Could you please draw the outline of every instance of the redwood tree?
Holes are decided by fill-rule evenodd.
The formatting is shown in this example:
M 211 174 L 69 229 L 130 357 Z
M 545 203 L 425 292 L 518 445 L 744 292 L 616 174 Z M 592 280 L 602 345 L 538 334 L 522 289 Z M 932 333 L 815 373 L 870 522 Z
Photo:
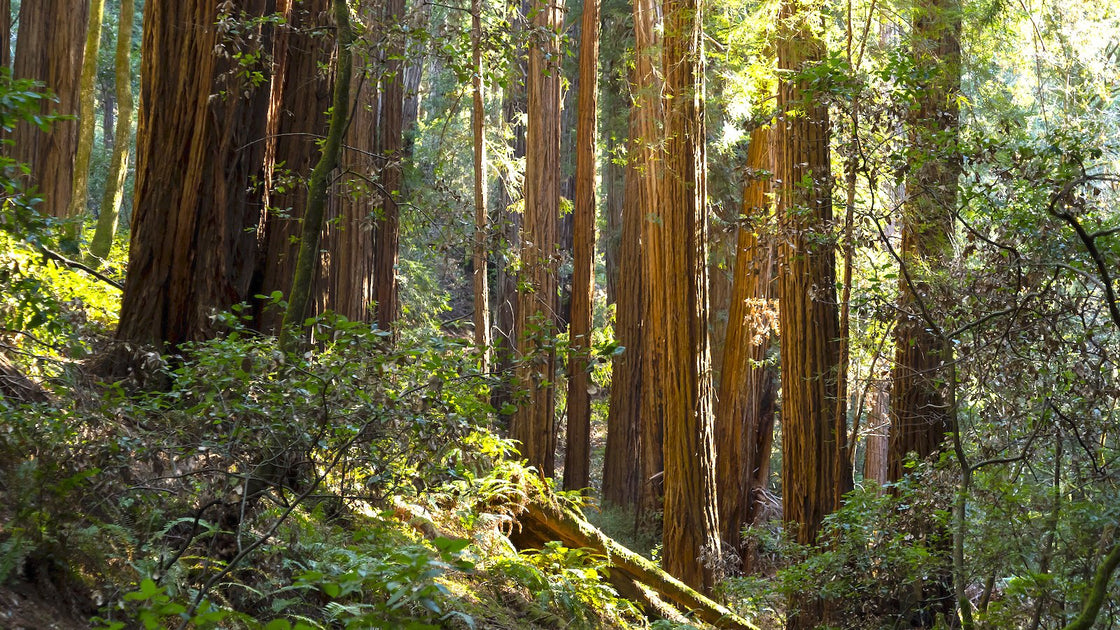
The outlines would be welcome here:
M 663 481 L 664 392 L 660 389 L 661 375 L 665 367 L 666 332 L 657 313 L 663 307 L 654 297 L 652 286 L 666 265 L 661 244 L 665 231 L 661 229 L 658 214 L 663 167 L 663 148 L 660 124 L 663 118 L 662 77 L 659 73 L 658 7 L 656 0 L 635 0 L 634 6 L 636 98 L 634 107 L 639 110 L 637 129 L 631 128 L 631 142 L 637 169 L 642 169 L 626 197 L 633 200 L 641 222 L 642 274 L 645 280 L 641 293 L 641 374 L 642 386 L 640 400 L 640 483 L 638 509 L 644 517 L 662 509 Z
M 709 590 L 715 585 L 720 554 L 715 489 L 715 460 L 712 411 L 712 394 L 707 322 L 706 168 L 705 151 L 702 26 L 700 0 L 666 0 L 663 57 L 666 102 L 664 131 L 666 140 L 663 185 L 660 192 L 660 223 L 651 229 L 661 232 L 661 268 L 649 288 L 655 307 L 648 322 L 664 330 L 665 364 L 654 385 L 664 393 L 664 499 L 663 564 L 671 574 L 694 587 Z
M 830 231 L 833 220 L 829 145 L 830 130 L 827 104 L 804 73 L 827 56 L 823 42 L 815 37 L 810 11 L 802 1 L 786 0 L 779 11 L 779 31 L 776 45 L 779 70 L 783 73 L 779 85 L 777 118 L 774 128 L 774 186 L 780 234 L 778 284 L 782 372 L 782 456 L 783 514 L 801 544 L 815 544 L 824 516 L 838 508 L 840 497 L 851 483 L 846 454 L 846 426 L 838 426 L 845 415 L 837 411 L 837 372 L 839 364 L 839 322 L 836 296 L 834 240 Z M 809 595 L 791 604 L 801 610 L 789 616 L 789 628 L 812 628 L 823 619 L 820 601 Z
M 137 135 L 137 166 L 128 275 L 117 336 L 130 342 L 174 345 L 211 336 L 215 329 L 212 312 L 246 300 L 253 268 L 255 236 L 260 217 L 260 198 L 251 192 L 252 182 L 263 178 L 264 137 L 268 106 L 268 89 L 246 85 L 230 42 L 218 26 L 218 5 L 210 0 L 149 0 L 145 8 L 141 81 L 141 110 Z M 274 11 L 274 3 L 267 0 L 242 0 L 230 3 L 237 17 L 261 17 Z M 241 33 L 240 45 L 266 51 L 270 32 L 262 20 Z
M 959 124 L 958 99 L 960 88 L 960 8 L 957 0 L 924 0 L 915 9 L 912 36 L 914 63 L 924 71 L 917 109 L 912 112 L 909 124 L 910 148 L 905 200 L 901 208 L 901 260 L 904 268 L 899 281 L 899 320 L 895 328 L 896 356 L 890 400 L 889 479 L 895 482 L 904 475 L 904 463 L 908 452 L 924 459 L 937 451 L 955 422 L 948 413 L 941 389 L 942 364 L 952 359 L 943 352 L 943 345 L 932 332 L 922 303 L 928 303 L 931 286 L 923 277 L 923 268 L 932 271 L 942 268 L 950 253 L 949 239 L 957 200 L 957 182 L 962 168 L 955 144 Z
M 486 181 L 486 158 L 484 128 L 484 104 L 482 80 L 483 71 L 482 54 L 481 0 L 472 0 L 472 26 L 471 30 L 472 52 L 472 124 L 474 171 L 473 176 L 475 216 L 475 227 L 472 248 L 474 304 L 474 343 L 481 353 L 480 369 L 484 373 L 489 372 L 490 358 L 490 318 L 487 252 L 488 216 Z
M 398 259 L 400 226 L 399 199 L 402 191 L 403 177 L 402 159 L 403 155 L 404 54 L 406 49 L 405 34 L 394 26 L 400 24 L 405 16 L 405 0 L 387 0 L 385 7 L 386 43 L 387 53 L 385 71 L 382 81 L 382 99 L 380 123 L 380 151 L 382 162 L 380 180 L 381 212 L 375 228 L 375 276 L 373 289 L 375 301 L 376 322 L 382 330 L 390 330 L 397 317 L 399 308 L 396 269 Z
M 594 287 L 594 261 L 596 208 L 595 197 L 596 124 L 600 19 L 600 0 L 585 0 L 583 8 L 579 65 L 579 88 L 576 148 L 575 197 L 573 212 L 573 264 L 571 314 L 569 331 L 570 347 L 567 411 L 567 434 L 564 485 L 565 489 L 580 489 L 590 486 L 591 384 L 588 359 L 591 346 L 592 306 Z
M 32 183 L 38 187 L 43 199 L 41 212 L 58 217 L 68 217 L 72 192 L 75 156 L 78 149 L 80 85 L 89 11 L 89 0 L 34 0 L 21 3 L 13 74 L 15 78 L 40 80 L 57 96 L 57 102 L 42 100 L 40 114 L 52 113 L 73 118 L 56 121 L 46 132 L 28 121 L 17 124 L 12 136 L 12 157 L 18 162 L 30 165 Z
M 743 188 L 742 221 L 738 228 L 730 304 L 716 415 L 717 472 L 721 541 L 742 558 L 744 572 L 749 571 L 752 558 L 741 545 L 741 528 L 753 524 L 760 513 L 761 494 L 767 487 L 774 424 L 775 400 L 774 373 L 764 364 L 773 326 L 773 248 L 771 239 L 765 236 L 770 218 L 770 135 L 768 127 L 759 127 L 752 132 L 748 151 L 746 180 Z
M 548 0 L 534 0 L 530 13 L 535 33 L 530 45 L 527 80 L 528 114 L 524 217 L 521 238 L 521 267 L 519 300 L 516 323 L 519 362 L 516 369 L 519 403 L 511 422 L 511 436 L 521 442 L 521 454 L 547 477 L 553 475 L 556 443 L 554 412 L 555 351 L 552 346 L 555 328 L 557 283 L 555 256 L 560 195 L 560 58 L 559 33 L 562 23 L 560 6 Z

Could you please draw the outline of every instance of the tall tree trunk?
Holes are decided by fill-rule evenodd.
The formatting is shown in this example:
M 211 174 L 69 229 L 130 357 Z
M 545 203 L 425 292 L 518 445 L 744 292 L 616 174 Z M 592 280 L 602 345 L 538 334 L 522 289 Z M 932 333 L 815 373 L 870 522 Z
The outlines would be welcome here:
M 949 237 L 957 201 L 957 184 L 961 167 L 955 136 L 960 121 L 956 98 L 960 88 L 960 9 L 956 0 L 925 0 L 915 10 L 912 43 L 916 66 L 927 69 L 931 77 L 920 92 L 919 106 L 910 119 L 911 161 L 901 219 L 903 272 L 900 276 L 899 320 L 896 326 L 896 360 L 892 377 L 889 479 L 898 481 L 904 474 L 905 455 L 913 451 L 921 459 L 937 452 L 947 433 L 953 430 L 954 419 L 948 415 L 940 385 L 942 364 L 952 359 L 941 354 L 941 345 L 922 316 L 923 303 L 927 308 L 932 294 L 930 285 L 921 275 L 924 264 L 935 270 L 942 267 L 950 254 Z
M 690 585 L 710 591 L 718 578 L 721 554 L 716 499 L 711 375 L 707 318 L 706 169 L 704 115 L 702 24 L 700 0 L 666 0 L 663 61 L 667 105 L 665 112 L 665 167 L 660 199 L 661 223 L 652 229 L 662 232 L 660 257 L 666 263 L 651 286 L 652 300 L 662 308 L 651 314 L 651 325 L 665 330 L 665 368 L 657 382 L 665 397 L 663 562 L 668 572 Z
M 131 55 L 134 14 L 134 0 L 121 0 L 114 60 L 115 76 L 115 99 L 120 120 L 115 126 L 113 149 L 96 228 L 89 247 L 91 262 L 96 264 L 110 253 L 117 229 L 127 173 L 127 167 L 131 146 L 131 119 L 134 105 L 131 87 Z M 108 136 L 112 124 L 103 131 Z M 110 109 L 107 100 L 106 111 Z
M 404 98 L 402 110 L 402 126 L 404 134 L 403 157 L 407 159 L 412 159 L 414 149 L 419 115 L 420 95 L 420 87 L 427 58 L 426 54 L 410 51 L 404 63 Z M 432 3 L 420 0 L 409 9 L 415 29 L 421 33 L 428 28 Z
M 321 313 L 329 309 L 353 321 L 373 322 L 374 289 L 376 272 L 376 245 L 372 237 L 376 229 L 373 217 L 381 206 L 379 193 L 368 184 L 375 179 L 379 161 L 375 156 L 380 121 L 378 113 L 379 94 L 376 80 L 372 79 L 382 70 L 379 52 L 383 46 L 383 34 L 378 33 L 382 4 L 376 0 L 363 0 L 355 5 L 356 16 L 366 24 L 365 36 L 360 43 L 361 48 L 352 52 L 350 87 L 351 102 L 344 140 L 345 145 L 339 159 L 339 164 L 343 177 L 336 179 L 326 211 L 327 217 L 323 233 L 322 254 L 319 258 L 319 272 L 315 286 L 316 312 Z
M 952 361 L 950 346 L 931 332 L 935 325 L 927 320 L 938 288 L 925 276 L 927 268 L 936 275 L 951 257 L 950 235 L 957 204 L 957 188 L 962 162 L 956 145 L 959 114 L 957 105 L 961 78 L 961 14 L 958 0 L 923 0 L 914 7 L 912 46 L 915 66 L 923 71 L 916 76 L 923 77 L 917 109 L 912 111 L 909 122 L 910 150 L 905 199 L 901 207 L 901 267 L 899 293 L 899 320 L 895 326 L 896 356 L 892 379 L 888 477 L 892 482 L 905 476 L 905 459 L 910 452 L 922 459 L 938 454 L 947 434 L 955 430 L 955 417 L 948 407 L 944 391 L 945 365 Z M 951 613 L 952 567 L 942 561 L 930 583 L 916 586 L 919 602 L 908 613 L 912 626 L 933 627 L 936 615 Z M 932 514 L 928 515 L 915 534 L 940 540 Z
M 632 197 L 641 222 L 642 274 L 645 279 L 641 293 L 641 376 L 642 384 L 640 400 L 640 481 L 638 510 L 641 520 L 662 510 L 663 482 L 664 393 L 659 389 L 664 368 L 665 331 L 650 324 L 652 314 L 662 307 L 653 301 L 651 286 L 665 265 L 660 240 L 664 233 L 656 218 L 660 200 L 659 195 L 663 164 L 663 149 L 660 125 L 663 115 L 662 78 L 658 71 L 658 53 L 661 43 L 658 34 L 659 11 L 656 0 L 635 0 L 634 6 L 636 98 L 634 106 L 637 111 L 637 129 L 631 129 L 632 149 L 638 173 L 632 190 L 628 187 L 627 199 Z
M 780 233 L 778 286 L 779 285 L 782 376 L 782 446 L 783 514 L 801 544 L 815 544 L 824 516 L 835 510 L 851 482 L 845 444 L 847 428 L 836 424 L 844 415 L 837 410 L 837 371 L 839 362 L 838 315 L 836 295 L 829 153 L 830 130 L 827 104 L 814 93 L 810 81 L 801 74 L 827 56 L 823 42 L 815 38 L 809 12 L 798 2 L 786 1 L 780 9 L 777 45 L 778 70 L 791 73 L 779 82 L 778 117 L 774 131 L 774 177 Z M 800 610 L 789 615 L 788 628 L 813 628 L 824 619 L 822 602 L 812 595 L 795 598 L 790 607 Z
M 529 48 L 529 66 L 527 78 L 528 114 L 524 220 L 521 241 L 521 268 L 519 302 L 516 323 L 519 363 L 517 370 L 517 383 L 523 397 L 511 421 L 511 436 L 521 442 L 521 454 L 547 477 L 553 475 L 555 461 L 556 432 L 554 418 L 555 353 L 552 342 L 554 336 L 557 305 L 556 245 L 560 194 L 560 59 L 559 36 L 562 21 L 561 8 L 548 0 L 534 0 L 531 13 L 535 33 Z
M 400 226 L 399 203 L 403 182 L 403 120 L 404 86 L 403 59 L 406 49 L 405 34 L 389 28 L 385 74 L 382 84 L 382 102 L 380 127 L 381 151 L 384 161 L 381 172 L 381 215 L 376 225 L 375 268 L 374 290 L 376 321 L 381 330 L 391 330 L 397 318 L 399 308 L 396 269 L 398 259 Z M 386 24 L 399 24 L 404 18 L 404 0 L 388 0 L 385 8 Z
M 329 63 L 335 47 L 333 39 L 323 34 L 326 29 L 333 29 L 329 0 L 306 0 L 297 4 L 290 0 L 279 0 L 277 9 L 286 22 L 276 37 L 273 56 L 275 72 L 272 81 L 266 152 L 265 216 L 259 236 L 257 270 L 252 293 L 268 295 L 280 290 L 286 297 L 295 273 L 299 247 L 300 222 L 307 204 L 307 179 L 316 163 L 316 140 L 327 132 L 327 113 L 334 76 L 320 69 Z M 254 325 L 258 331 L 276 333 L 284 313 L 267 303 L 255 302 Z
M 580 38 L 578 116 L 576 136 L 575 200 L 573 210 L 573 263 L 571 317 L 569 330 L 570 348 L 567 411 L 567 438 L 564 483 L 565 489 L 574 490 L 590 486 L 590 449 L 591 413 L 589 360 L 593 319 L 594 267 L 596 200 L 595 194 L 599 40 L 600 30 L 600 0 L 584 0 Z
M 216 330 L 212 312 L 246 300 L 254 263 L 255 232 L 260 220 L 260 198 L 250 191 L 252 181 L 263 179 L 264 147 L 269 90 L 242 84 L 243 73 L 235 72 L 238 62 L 224 48 L 231 45 L 219 33 L 217 4 L 209 0 L 148 0 L 145 9 L 141 87 L 142 108 L 137 135 L 137 169 L 128 274 L 117 337 L 136 343 L 177 345 L 186 341 L 208 338 Z M 248 54 L 266 50 L 272 33 L 261 21 L 240 35 Z M 261 17 L 272 12 L 275 4 L 268 0 L 242 0 L 231 4 L 237 16 Z
M 643 350 L 642 324 L 646 283 L 642 236 L 648 204 L 641 203 L 645 196 L 642 178 L 653 177 L 654 162 L 643 161 L 650 157 L 642 148 L 641 132 L 642 118 L 652 113 L 641 103 L 629 108 L 630 158 L 625 166 L 622 217 L 619 243 L 615 335 L 623 351 L 613 357 L 602 487 L 605 501 L 621 506 L 637 505 L 643 486 L 644 456 L 641 442 L 644 381 L 642 376 Z M 636 94 L 640 97 L 644 94 L 639 87 L 642 80 L 635 69 L 633 77 Z
M 473 56 L 472 94 L 473 98 L 472 111 L 474 178 L 475 227 L 473 243 L 474 342 L 481 354 L 480 368 L 483 373 L 489 372 L 490 358 L 490 317 L 487 255 L 488 221 L 485 138 L 484 133 L 484 105 L 482 79 L 483 73 L 482 54 L 481 0 L 472 0 L 472 28 L 471 33 Z
M 117 111 L 117 99 L 115 91 L 115 81 L 113 86 L 103 85 L 102 90 L 102 100 L 103 116 L 102 120 L 103 136 L 103 142 L 102 146 L 103 150 L 110 151 L 113 149 L 114 145 Z
M 337 33 L 337 53 L 335 59 L 335 81 L 333 89 L 330 119 L 327 135 L 321 149 L 321 155 L 313 170 L 308 184 L 307 201 L 300 239 L 300 247 L 288 305 L 282 323 L 280 341 L 281 349 L 293 350 L 300 339 L 295 335 L 300 328 L 308 306 L 315 265 L 319 257 L 319 245 L 329 190 L 329 177 L 339 164 L 350 105 L 350 93 L 353 62 L 351 52 L 353 36 L 350 23 L 350 11 L 347 0 L 333 0 L 332 4 Z
M 73 184 L 74 164 L 79 135 L 80 83 L 89 6 L 88 0 L 36 0 L 22 2 L 19 14 L 19 32 L 13 74 L 16 78 L 40 80 L 57 96 L 57 103 L 43 99 L 40 114 L 54 113 L 72 118 L 56 121 L 47 132 L 28 122 L 18 122 L 12 136 L 12 157 L 18 162 L 30 165 L 32 183 L 37 186 L 43 198 L 42 213 L 57 217 L 68 217 Z
M 503 376 L 493 391 L 492 406 L 504 412 L 511 406 L 512 394 L 509 375 L 513 373 L 517 344 L 516 317 L 518 301 L 517 274 L 514 262 L 520 247 L 520 232 L 523 214 L 515 210 L 515 204 L 522 192 L 516 185 L 520 177 L 508 167 L 502 170 L 498 183 L 497 216 L 497 233 L 498 241 L 495 245 L 496 287 L 493 345 L 493 359 L 496 371 Z M 527 72 L 527 49 L 519 46 L 516 50 L 516 59 L 510 66 L 508 81 L 509 87 L 503 92 L 502 115 L 503 124 L 510 128 L 512 146 L 507 147 L 507 158 L 502 162 L 514 165 L 526 155 L 525 126 L 521 123 L 526 107 L 525 81 Z M 513 0 L 509 9 L 514 41 L 521 41 L 524 18 L 528 11 L 527 1 Z
M 773 329 L 772 302 L 773 240 L 763 235 L 770 220 L 770 135 L 768 127 L 758 127 L 751 133 L 742 203 L 744 222 L 738 226 L 734 272 L 716 416 L 717 474 L 722 543 L 742 558 L 744 572 L 748 571 L 751 560 L 742 545 L 741 528 L 753 523 L 760 511 L 758 504 L 767 485 L 774 420 L 774 376 L 771 369 L 763 365 Z
M 11 69 L 11 28 L 12 24 L 11 13 L 11 0 L 0 0 L 0 68 L 4 68 Z
M 66 216 L 76 217 L 85 213 L 87 203 L 90 162 L 94 141 L 96 110 L 95 88 L 98 54 L 100 46 L 104 0 L 89 0 L 89 12 L 79 88 L 79 132 L 73 173 L 72 192 Z

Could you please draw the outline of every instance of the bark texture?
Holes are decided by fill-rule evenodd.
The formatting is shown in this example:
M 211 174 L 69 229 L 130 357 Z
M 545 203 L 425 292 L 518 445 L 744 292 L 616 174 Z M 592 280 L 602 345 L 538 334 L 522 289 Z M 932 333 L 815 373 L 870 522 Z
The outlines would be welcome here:
M 11 4 L 10 0 L 0 0 L 0 67 L 11 70 L 11 28 L 12 24 L 11 15 Z
M 560 157 L 560 64 L 559 33 L 562 23 L 561 8 L 548 0 L 534 0 L 531 11 L 534 34 L 530 45 L 527 81 L 528 113 L 524 219 L 521 237 L 521 267 L 519 299 L 516 322 L 519 363 L 517 367 L 518 407 L 511 421 L 511 436 L 520 442 L 522 455 L 546 476 L 552 476 L 555 465 L 556 431 L 554 417 L 555 352 L 552 345 L 555 328 L 557 303 L 556 248 L 559 213 Z
M 266 150 L 266 168 L 268 186 L 264 192 L 265 217 L 258 235 L 257 276 L 254 280 L 253 294 L 271 295 L 275 290 L 287 295 L 294 275 L 299 245 L 299 227 L 307 201 L 307 181 L 316 160 L 316 141 L 327 132 L 326 110 L 329 106 L 333 76 L 319 68 L 329 63 L 334 50 L 334 40 L 322 34 L 322 29 L 333 28 L 328 0 L 305 0 L 297 4 L 290 0 L 279 0 L 276 8 L 287 24 L 277 33 L 273 56 L 275 73 L 272 79 Z M 283 312 L 256 302 L 255 327 L 262 332 L 277 332 Z
M 232 55 L 236 48 L 267 49 L 271 32 L 262 23 L 240 34 L 239 42 L 231 41 L 224 26 L 218 26 L 218 6 L 209 0 L 150 0 L 145 7 L 140 113 L 137 142 L 137 167 L 128 276 L 117 334 L 120 339 L 138 343 L 174 345 L 211 336 L 217 327 L 210 314 L 247 299 L 255 254 L 255 231 L 260 221 L 260 196 L 251 191 L 251 181 L 263 179 L 263 157 L 269 90 L 244 85 Z M 231 3 L 235 15 L 264 16 L 276 8 L 269 0 L 243 0 Z
M 829 143 L 830 131 L 827 104 L 813 92 L 809 79 L 800 74 L 825 57 L 824 43 L 815 38 L 808 7 L 799 1 L 786 1 L 780 8 L 777 53 L 779 70 L 788 72 L 779 83 L 778 114 L 774 129 L 774 179 L 780 235 L 778 285 L 782 372 L 782 443 L 783 515 L 801 544 L 816 544 L 823 517 L 838 508 L 840 497 L 852 485 L 845 445 L 847 429 L 836 421 L 845 417 L 837 408 L 837 373 L 840 357 L 836 287 Z M 787 628 L 813 628 L 825 619 L 821 600 L 809 594 L 792 600 Z
M 380 216 L 375 228 L 375 275 L 374 279 L 375 319 L 380 329 L 391 330 L 399 312 L 396 270 L 399 252 L 400 219 L 399 202 L 403 184 L 403 144 L 404 66 L 403 59 L 406 49 L 405 34 L 389 27 L 386 36 L 387 53 L 385 72 L 382 82 L 382 99 L 380 125 L 380 151 L 383 161 L 380 178 L 382 203 Z M 405 0 L 387 0 L 385 8 L 386 25 L 399 25 L 405 17 Z
M 68 0 L 34 0 L 21 3 L 19 15 L 19 31 L 13 73 L 15 78 L 40 80 L 57 96 L 57 102 L 43 99 L 40 114 L 69 115 L 72 119 L 55 121 L 47 132 L 28 122 L 18 122 L 13 132 L 12 158 L 31 167 L 30 183 L 38 187 L 43 199 L 40 212 L 57 217 L 68 217 L 72 192 L 74 165 L 79 136 L 80 86 L 89 7 L 89 2 Z
M 954 420 L 948 413 L 941 386 L 942 365 L 951 358 L 942 354 L 943 343 L 935 337 L 926 319 L 933 295 L 928 277 L 942 269 L 951 252 L 950 235 L 957 202 L 957 185 L 962 166 L 955 147 L 959 117 L 957 99 L 960 89 L 960 8 L 956 0 L 923 0 L 915 9 L 912 43 L 915 64 L 930 76 L 919 93 L 918 106 L 909 122 L 911 153 L 905 200 L 902 206 L 900 253 L 904 270 L 900 275 L 899 318 L 895 329 L 896 347 L 895 367 L 892 375 L 889 479 L 894 481 L 903 477 L 906 454 L 913 452 L 921 459 L 938 452 L 947 432 L 953 430 Z
M 666 232 L 660 226 L 659 197 L 664 165 L 661 126 L 664 108 L 659 53 L 661 40 L 658 34 L 659 8 L 655 0 L 636 0 L 634 4 L 635 54 L 635 107 L 639 112 L 636 129 L 631 129 L 631 148 L 635 153 L 635 179 L 627 197 L 633 199 L 641 226 L 642 268 L 640 272 L 646 281 L 641 291 L 641 373 L 642 388 L 640 394 L 640 481 L 638 511 L 642 518 L 662 510 L 663 487 L 664 393 L 660 388 L 662 373 L 665 368 L 666 332 L 661 324 L 663 320 L 657 313 L 664 307 L 653 298 L 652 285 L 666 266 L 661 240 Z
M 116 46 L 114 56 L 115 94 L 116 107 L 120 120 L 119 124 L 106 126 L 104 133 L 108 136 L 111 128 L 115 127 L 110 163 L 96 228 L 89 247 L 91 262 L 95 264 L 110 253 L 118 225 L 131 146 L 131 121 L 134 105 L 131 83 L 131 56 L 133 25 L 135 10 L 134 0 L 121 0 Z
M 663 57 L 666 99 L 664 176 L 660 197 L 660 224 L 651 228 L 659 232 L 661 267 L 650 290 L 653 303 L 661 307 L 650 315 L 655 328 L 664 329 L 665 363 L 656 383 L 664 396 L 664 495 L 663 562 L 668 572 L 695 588 L 711 591 L 720 575 L 720 550 L 716 499 L 711 370 L 707 318 L 707 230 L 702 25 L 700 0 L 666 0 Z
M 306 212 L 303 219 L 298 257 L 288 304 L 281 327 L 280 346 L 286 350 L 293 350 L 298 343 L 297 331 L 302 328 L 302 322 L 308 306 L 316 261 L 319 257 L 319 244 L 324 222 L 325 209 L 329 192 L 329 178 L 339 163 L 349 113 L 352 64 L 351 48 L 353 37 L 350 22 L 350 10 L 346 0 L 332 0 L 333 10 L 337 31 L 338 49 L 335 61 L 335 77 L 329 127 L 320 155 L 308 183 Z
M 570 345 L 567 410 L 567 436 L 564 482 L 565 489 L 580 489 L 590 486 L 591 383 L 589 365 L 591 347 L 596 205 L 595 185 L 596 175 L 596 128 L 598 96 L 598 67 L 600 24 L 600 0 L 585 0 L 583 8 L 579 65 L 579 86 L 576 140 L 575 196 L 573 212 L 573 261 L 571 314 L 569 331 Z
M 89 0 L 89 11 L 79 88 L 79 135 L 75 158 L 71 199 L 65 216 L 78 216 L 85 213 L 88 189 L 90 161 L 94 140 L 96 111 L 95 86 L 98 53 L 100 47 L 102 20 L 104 9 L 104 0 Z
M 473 135 L 475 228 L 473 242 L 474 338 L 475 345 L 481 353 L 480 369 L 484 373 L 489 372 L 490 358 L 490 317 L 487 254 L 488 224 L 487 190 L 486 173 L 487 168 L 484 129 L 484 107 L 482 77 L 483 73 L 482 54 L 481 0 L 472 0 L 472 28 L 471 32 L 473 73 L 472 80 L 472 129 Z
M 742 222 L 738 227 L 731 296 L 716 416 L 717 474 L 722 543 L 741 558 L 744 572 L 750 571 L 751 560 L 742 545 L 741 529 L 752 524 L 761 512 L 760 503 L 768 482 L 774 422 L 775 387 L 773 370 L 764 364 L 773 331 L 776 327 L 773 285 L 774 248 L 766 233 L 772 214 L 770 208 L 770 144 L 768 127 L 759 127 L 751 133 L 742 206 Z

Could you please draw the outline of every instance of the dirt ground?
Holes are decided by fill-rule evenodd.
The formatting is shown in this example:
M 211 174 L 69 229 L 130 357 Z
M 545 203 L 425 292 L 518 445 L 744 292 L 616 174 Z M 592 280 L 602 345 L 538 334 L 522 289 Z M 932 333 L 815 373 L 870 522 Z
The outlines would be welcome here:
M 81 607 L 80 603 L 74 601 L 58 592 L 45 593 L 33 585 L 25 583 L 0 587 L 0 630 L 88 630 L 91 626 L 89 622 L 74 613 L 73 609 Z

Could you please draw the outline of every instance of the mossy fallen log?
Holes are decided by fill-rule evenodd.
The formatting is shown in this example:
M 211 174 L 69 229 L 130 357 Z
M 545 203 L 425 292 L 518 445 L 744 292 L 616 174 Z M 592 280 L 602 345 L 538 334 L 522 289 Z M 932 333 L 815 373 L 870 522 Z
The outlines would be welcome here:
M 521 526 L 520 531 L 513 534 L 510 538 L 519 549 L 538 548 L 548 541 L 558 541 L 571 548 L 591 548 L 607 557 L 609 566 L 609 580 L 623 596 L 636 598 L 650 613 L 672 619 L 680 613 L 689 618 L 698 619 L 715 627 L 738 630 L 758 630 L 756 626 L 736 615 L 726 608 L 671 576 L 651 561 L 628 549 L 607 536 L 577 514 L 549 501 L 547 497 L 537 497 L 530 501 L 523 512 L 515 517 Z

